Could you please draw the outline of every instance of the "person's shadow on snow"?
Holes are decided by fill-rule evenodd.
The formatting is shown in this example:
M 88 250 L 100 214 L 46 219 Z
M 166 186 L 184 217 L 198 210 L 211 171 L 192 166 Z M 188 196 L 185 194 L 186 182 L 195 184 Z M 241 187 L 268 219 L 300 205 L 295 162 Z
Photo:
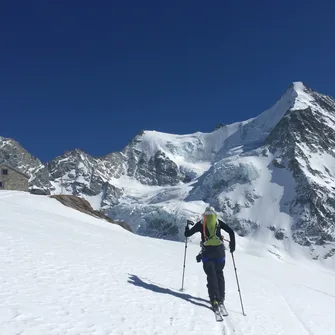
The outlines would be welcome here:
M 207 302 L 209 305 L 209 301 L 201 298 L 195 297 L 191 295 L 179 292 L 177 292 L 167 288 L 161 287 L 155 284 L 148 282 L 144 282 L 142 279 L 135 275 L 131 274 L 129 274 L 129 276 L 128 283 L 132 284 L 135 286 L 141 287 L 145 289 L 150 290 L 154 292 L 165 294 L 168 294 L 184 300 L 196 305 L 199 306 L 207 308 L 211 310 L 211 307 L 201 302 Z

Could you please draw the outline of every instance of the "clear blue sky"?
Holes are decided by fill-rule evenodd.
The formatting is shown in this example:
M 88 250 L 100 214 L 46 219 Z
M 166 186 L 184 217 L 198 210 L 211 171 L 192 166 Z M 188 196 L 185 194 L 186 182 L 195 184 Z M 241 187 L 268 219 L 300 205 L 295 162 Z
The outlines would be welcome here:
M 95 156 L 121 150 L 138 132 L 144 129 L 176 133 L 189 133 L 197 131 L 211 131 L 217 123 L 241 121 L 259 114 L 274 103 L 292 81 L 302 81 L 317 91 L 335 96 L 334 76 L 335 72 L 335 3 L 331 1 L 280 1 L 166 0 L 44 1 L 19 1 L 2 1 L 0 13 L 0 136 L 15 138 L 34 155 L 45 161 L 73 148 L 80 148 Z

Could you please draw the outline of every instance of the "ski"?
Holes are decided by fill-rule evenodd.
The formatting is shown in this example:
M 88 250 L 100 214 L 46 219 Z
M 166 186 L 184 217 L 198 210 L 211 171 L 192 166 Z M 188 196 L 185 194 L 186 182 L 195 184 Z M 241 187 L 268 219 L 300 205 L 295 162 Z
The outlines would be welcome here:
M 214 312 L 215 314 L 215 318 L 217 322 L 222 322 L 223 321 L 223 317 L 220 312 L 219 310 L 218 310 Z
M 219 307 L 220 314 L 223 316 L 228 316 L 228 313 L 224 305 L 225 304 L 220 304 Z

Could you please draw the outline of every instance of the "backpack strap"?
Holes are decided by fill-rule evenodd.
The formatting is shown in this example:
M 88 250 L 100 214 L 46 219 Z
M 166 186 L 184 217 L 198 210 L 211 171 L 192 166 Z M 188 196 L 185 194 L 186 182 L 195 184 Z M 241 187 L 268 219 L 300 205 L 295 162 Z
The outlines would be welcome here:
M 204 240 L 207 241 L 208 239 L 206 231 L 206 215 L 204 212 L 203 221 L 203 230 Z

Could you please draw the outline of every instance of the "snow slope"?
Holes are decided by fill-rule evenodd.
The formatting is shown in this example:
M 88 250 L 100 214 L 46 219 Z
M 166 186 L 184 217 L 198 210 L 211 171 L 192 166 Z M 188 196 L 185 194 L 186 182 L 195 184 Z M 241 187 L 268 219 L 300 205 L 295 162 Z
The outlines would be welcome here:
M 280 259 L 245 238 L 238 238 L 235 256 L 245 308 L 247 316 L 242 316 L 231 259 L 227 257 L 226 276 L 227 295 L 226 304 L 229 315 L 222 324 L 214 322 L 214 316 L 208 307 L 204 273 L 201 264 L 196 263 L 195 257 L 199 249 L 198 244 L 190 244 L 188 249 L 184 292 L 180 292 L 184 247 L 183 243 L 148 238 L 132 234 L 118 227 L 63 206 L 54 199 L 17 192 L 0 191 L 0 301 L 0 335 L 78 335 L 87 334 L 96 335 L 139 334 L 184 334 L 303 335 L 307 334 L 334 335 L 335 321 L 332 311 L 335 301 L 335 272 L 321 267 L 306 260 L 294 260 L 285 255 Z

